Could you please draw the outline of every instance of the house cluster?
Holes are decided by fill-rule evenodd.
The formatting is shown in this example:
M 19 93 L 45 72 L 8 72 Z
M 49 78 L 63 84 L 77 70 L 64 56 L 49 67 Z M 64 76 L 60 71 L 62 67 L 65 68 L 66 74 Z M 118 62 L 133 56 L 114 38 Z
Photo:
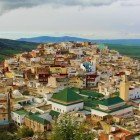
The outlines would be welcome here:
M 91 125 L 89 128 L 97 133 L 100 140 L 107 140 L 118 139 L 123 140 L 136 137 L 140 134 L 140 61 L 124 56 L 123 56 L 116 51 L 108 49 L 106 45 L 87 42 L 78 43 L 72 42 L 65 42 L 60 43 L 51 43 L 39 45 L 36 50 L 29 52 L 18 54 L 6 60 L 0 64 L 0 126 L 4 126 L 13 121 L 18 126 L 24 125 L 32 129 L 36 132 L 52 131 L 52 122 L 56 120 L 62 113 L 73 113 L 79 117 L 79 121 L 89 121 Z M 128 124 L 127 119 L 131 120 Z M 131 127 L 135 124 L 135 128 Z

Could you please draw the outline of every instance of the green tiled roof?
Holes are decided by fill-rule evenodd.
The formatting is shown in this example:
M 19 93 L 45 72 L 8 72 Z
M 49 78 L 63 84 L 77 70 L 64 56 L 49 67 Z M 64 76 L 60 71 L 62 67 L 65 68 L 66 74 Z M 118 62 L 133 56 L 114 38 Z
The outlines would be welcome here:
M 27 111 L 22 109 L 23 110 L 19 110 L 13 111 L 19 115 L 26 115 L 28 112 Z
M 83 101 L 82 97 L 73 90 L 70 88 L 65 88 L 65 89 L 57 93 L 53 94 L 52 98 L 51 99 L 52 101 L 64 104 L 72 104 L 78 102 L 82 102 Z
M 76 92 L 79 92 L 79 88 L 75 87 L 71 87 L 72 90 Z
M 93 107 L 97 106 L 100 102 L 100 100 L 94 99 L 87 99 L 85 100 L 84 101 L 84 106 L 89 107 Z
M 111 113 L 115 112 L 119 110 L 122 110 L 126 108 L 133 107 L 130 105 L 123 105 L 123 106 L 116 108 L 115 108 L 111 110 L 103 110 L 98 107 L 92 107 L 93 109 L 103 112 L 107 113 Z
M 99 98 L 104 97 L 104 95 L 95 91 L 86 90 L 82 90 L 81 89 L 80 94 L 83 95 L 94 98 Z
M 110 97 L 112 98 L 105 99 L 100 102 L 101 105 L 109 106 L 114 105 L 125 101 L 123 100 L 119 97 Z
M 56 116 L 54 117 L 58 117 L 60 113 L 56 111 L 52 110 L 51 110 L 49 114 L 53 117 Z
M 35 121 L 41 124 L 45 125 L 51 123 L 49 121 L 40 117 L 39 114 L 34 114 L 30 115 L 25 116 L 31 120 Z
M 106 46 L 103 44 L 99 44 L 98 48 L 101 49 L 105 49 Z

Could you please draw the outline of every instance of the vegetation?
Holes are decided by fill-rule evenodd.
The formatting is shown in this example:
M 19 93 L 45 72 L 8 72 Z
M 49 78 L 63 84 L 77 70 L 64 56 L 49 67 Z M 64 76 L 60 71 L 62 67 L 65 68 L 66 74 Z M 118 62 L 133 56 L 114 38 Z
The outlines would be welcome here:
M 130 44 L 126 45 L 114 44 L 106 44 L 109 48 L 110 49 L 115 50 L 119 52 L 121 52 L 119 53 L 133 58 L 140 59 L 140 44 L 138 45 L 132 46 L 134 45 L 128 45 Z
M 50 131 L 42 133 L 36 133 L 34 134 L 33 130 L 28 128 L 29 127 L 23 126 L 18 129 L 18 130 L 13 133 L 14 132 L 1 132 L 0 135 L 0 140 L 19 140 L 22 138 L 36 137 L 37 140 L 93 140 L 96 136 L 95 137 L 95 133 L 92 132 L 92 128 L 90 124 L 87 123 L 89 122 L 82 122 L 78 121 L 79 119 L 74 114 L 70 113 L 65 113 L 67 114 L 61 114 L 57 120 L 55 120 L 52 129 L 52 131 Z
M 72 116 L 74 115 L 68 114 L 64 114 L 60 116 L 54 125 L 54 127 L 52 133 L 52 138 L 50 139 L 55 140 L 93 140 L 95 135 L 87 127 L 86 123 L 81 122 L 83 123 L 81 124 L 77 119 L 79 118 Z
M 8 131 L 1 131 L 0 134 L 0 140 L 20 140 L 21 138 L 32 137 L 34 134 L 34 132 L 30 129 L 24 126 L 23 127 L 18 129 L 19 130 L 14 132 Z
M 32 137 L 34 134 L 33 130 L 28 128 L 29 127 L 22 126 L 24 127 L 19 128 L 17 132 L 17 138 L 22 139 L 20 138 Z
M 0 61 L 2 61 L 6 58 L 14 55 L 15 54 L 20 53 L 26 51 L 30 51 L 36 48 L 38 44 L 36 43 L 31 43 L 27 42 L 19 41 L 4 39 L 0 39 Z
M 16 139 L 15 135 L 12 134 L 6 131 L 2 132 L 0 132 L 0 140 L 16 140 Z
M 1 55 L 0 53 L 0 62 L 4 60 L 5 59 L 5 55 Z

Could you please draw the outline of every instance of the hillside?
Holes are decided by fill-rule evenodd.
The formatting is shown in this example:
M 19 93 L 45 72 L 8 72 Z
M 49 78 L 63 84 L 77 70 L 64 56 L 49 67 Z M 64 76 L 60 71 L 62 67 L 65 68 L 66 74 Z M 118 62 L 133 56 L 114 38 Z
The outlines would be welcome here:
M 18 41 L 6 39 L 0 39 L 0 61 L 4 60 L 5 58 L 21 52 L 28 51 L 29 51 L 36 48 L 38 44 L 36 43 L 31 43 L 22 41 Z
M 29 51 L 36 48 L 39 43 L 33 43 L 36 42 L 40 42 L 41 44 L 42 37 L 38 38 L 38 37 L 36 38 L 32 38 L 35 40 L 30 39 L 20 39 L 18 41 L 14 40 L 4 39 L 0 39 L 0 61 L 4 60 L 7 57 L 9 57 L 17 53 L 23 52 L 25 51 Z M 129 56 L 135 58 L 140 59 L 140 39 L 133 39 L 129 40 L 95 40 L 91 42 L 104 43 L 109 46 L 109 49 L 113 49 L 119 51 L 121 54 Z M 49 37 L 51 38 L 46 37 L 43 38 L 44 42 L 59 42 L 76 41 L 82 41 L 80 42 L 87 41 L 91 41 L 91 40 L 79 38 L 73 37 L 64 36 L 66 37 Z M 20 40 L 24 40 L 24 41 L 20 41 Z M 29 41 L 29 40 L 31 41 L 33 42 L 29 42 Z M 45 41 L 46 39 L 47 38 L 47 41 Z
M 110 49 L 116 50 L 116 51 L 121 52 L 119 53 L 130 57 L 135 58 L 140 60 L 140 45 L 129 45 L 115 44 L 106 44 L 109 48 Z
M 140 46 L 140 39 L 114 39 L 110 40 L 95 40 L 96 42 L 101 43 L 112 44 L 116 45 L 120 45 L 133 46 Z

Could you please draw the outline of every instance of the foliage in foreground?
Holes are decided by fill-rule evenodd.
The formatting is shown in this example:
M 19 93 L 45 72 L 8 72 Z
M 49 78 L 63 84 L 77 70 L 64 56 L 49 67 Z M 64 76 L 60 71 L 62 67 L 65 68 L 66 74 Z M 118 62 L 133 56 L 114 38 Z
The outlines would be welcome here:
M 21 139 L 20 138 L 32 137 L 34 134 L 33 130 L 28 128 L 28 127 L 23 126 L 23 128 L 22 126 L 19 130 L 18 128 L 17 134 L 17 138 Z
M 15 135 L 13 135 L 10 133 L 6 131 L 4 132 L 0 132 L 0 140 L 16 140 L 16 139 Z
M 20 140 L 21 138 L 32 137 L 34 134 L 34 132 L 30 129 L 28 127 L 22 126 L 24 127 L 19 128 L 17 132 L 16 133 L 12 133 L 7 131 L 0 132 L 0 140 Z
M 78 121 L 80 119 L 74 115 L 69 113 L 67 114 L 63 114 L 57 119 L 53 125 L 53 128 L 51 132 L 37 133 L 34 134 L 33 130 L 32 130 L 27 127 L 23 126 L 17 130 L 17 132 L 13 134 L 8 132 L 6 132 L 0 133 L 0 140 L 21 140 L 19 139 L 24 138 L 33 137 L 37 139 L 35 140 L 93 140 L 95 138 L 95 134 L 91 131 L 91 127 L 90 129 L 89 126 L 86 122 L 82 122 Z
M 61 115 L 57 121 L 55 122 L 54 127 L 52 133 L 52 140 L 93 140 L 95 135 L 94 134 L 93 132 L 86 127 L 86 123 L 82 123 L 78 122 L 78 118 L 70 114 L 63 114 L 65 115 Z

